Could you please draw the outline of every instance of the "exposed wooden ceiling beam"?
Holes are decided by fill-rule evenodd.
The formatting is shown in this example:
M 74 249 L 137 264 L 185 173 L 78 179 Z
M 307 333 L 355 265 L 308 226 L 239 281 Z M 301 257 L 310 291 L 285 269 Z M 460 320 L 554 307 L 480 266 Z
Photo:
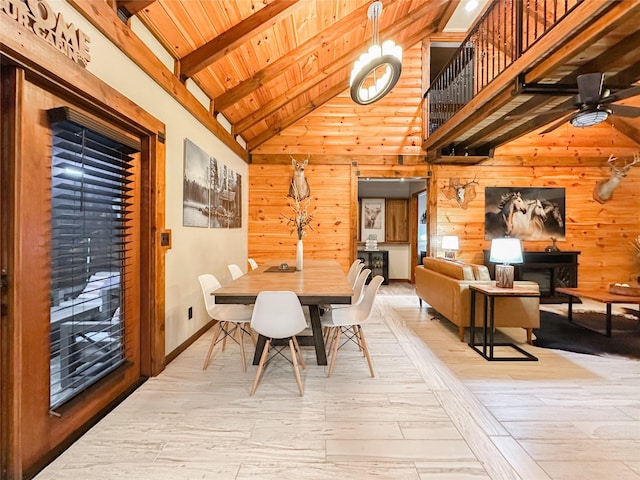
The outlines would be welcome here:
M 261 107 L 234 125 L 234 133 L 241 133 L 275 112 L 284 106 L 320 83 L 330 76 L 342 70 L 354 62 L 363 51 L 364 44 L 356 46 L 341 57 L 313 75 L 306 78 L 301 82 Z M 385 38 L 394 36 L 404 30 L 433 7 L 429 4 L 425 4 L 396 21 L 393 25 L 382 31 L 380 35 Z M 414 36 L 404 41 L 397 39 L 396 43 L 403 43 L 406 49 L 421 40 L 426 33 L 421 32 L 419 38 Z
M 366 4 L 357 9 L 337 22 L 328 29 L 321 32 L 257 72 L 254 75 L 228 90 L 214 99 L 214 109 L 221 112 L 268 82 L 278 77 L 292 65 L 313 54 L 323 45 L 332 43 L 341 39 L 345 33 L 361 26 L 367 21 L 367 11 L 370 5 Z M 385 8 L 389 7 L 398 0 L 386 1 Z
M 117 9 L 123 9 L 127 12 L 132 16 L 136 14 L 144 9 L 154 2 L 156 0 L 117 0 Z
M 349 87 L 348 77 L 323 93 L 319 97 L 315 98 L 311 101 L 278 124 L 264 131 L 249 141 L 247 147 L 249 151 L 253 150 L 297 121 L 321 106 Z M 406 28 L 405 23 L 411 23 L 424 14 L 428 10 L 433 8 L 428 5 L 424 5 L 419 8 L 411 12 L 382 33 L 384 35 L 394 33 L 397 28 L 398 31 Z M 429 36 L 430 32 L 426 31 L 422 31 L 406 38 L 402 41 L 406 48 L 415 44 L 424 38 Z M 336 63 L 341 64 L 346 61 L 346 57 L 354 58 L 353 51 L 340 58 Z M 393 29 L 394 32 L 388 31 Z
M 210 113 L 179 80 L 131 30 L 128 26 L 121 21 L 113 10 L 104 2 L 95 2 L 91 0 L 69 0 L 70 4 L 89 22 L 124 53 L 143 71 L 206 127 L 237 155 L 246 161 L 248 158 L 248 154 Z
M 612 116 L 607 120 L 612 126 L 623 134 L 631 139 L 640 145 L 640 127 L 631 123 L 630 121 L 624 118 L 620 117 Z
M 275 0 L 257 12 L 203 45 L 179 60 L 178 65 L 179 77 L 184 81 L 198 72 L 226 55 L 243 44 L 250 38 L 270 28 L 283 16 L 289 13 L 291 8 L 300 0 Z

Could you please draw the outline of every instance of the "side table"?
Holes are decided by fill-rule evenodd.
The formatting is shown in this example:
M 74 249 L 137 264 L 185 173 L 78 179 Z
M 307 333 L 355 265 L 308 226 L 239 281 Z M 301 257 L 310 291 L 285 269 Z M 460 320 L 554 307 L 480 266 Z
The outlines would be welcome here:
M 469 285 L 471 297 L 470 316 L 470 340 L 468 345 L 487 360 L 492 361 L 538 361 L 538 358 L 513 343 L 504 342 L 496 343 L 494 339 L 495 322 L 494 315 L 495 298 L 500 297 L 533 297 L 540 296 L 539 292 L 519 286 L 515 286 L 512 288 L 503 288 L 492 285 Z M 483 322 L 482 343 L 476 343 L 475 338 L 476 294 L 479 293 L 484 296 L 483 309 Z M 519 356 L 504 356 L 496 357 L 494 354 L 494 346 L 506 347 L 510 347 L 523 354 Z

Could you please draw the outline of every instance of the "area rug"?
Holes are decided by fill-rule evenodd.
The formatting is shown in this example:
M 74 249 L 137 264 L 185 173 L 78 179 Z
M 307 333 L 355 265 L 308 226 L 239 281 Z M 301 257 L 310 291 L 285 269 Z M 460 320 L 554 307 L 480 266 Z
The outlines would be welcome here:
M 534 330 L 536 340 L 532 343 L 539 347 L 603 356 L 612 355 L 640 359 L 640 322 L 637 317 L 637 312 L 630 311 L 628 315 L 612 315 L 612 337 L 607 337 L 569 323 L 566 316 L 544 311 L 540 312 L 540 328 Z M 605 314 L 597 312 L 573 312 L 573 321 L 604 332 L 605 326 Z

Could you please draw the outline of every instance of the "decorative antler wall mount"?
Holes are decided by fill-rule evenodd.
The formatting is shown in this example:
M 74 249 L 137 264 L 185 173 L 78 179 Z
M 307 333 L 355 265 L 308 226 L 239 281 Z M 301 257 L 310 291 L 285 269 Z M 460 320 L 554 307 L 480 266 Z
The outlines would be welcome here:
M 449 178 L 449 185 L 441 189 L 441 191 L 447 199 L 454 200 L 461 209 L 466 209 L 468 205 L 476 196 L 475 185 L 479 185 L 479 183 L 474 176 L 474 180 L 462 184 L 459 178 Z
M 611 177 L 605 180 L 601 180 L 596 183 L 593 193 L 593 199 L 602 204 L 610 200 L 612 197 L 614 191 L 618 186 L 631 168 L 631 167 L 640 162 L 640 153 L 634 153 L 633 161 L 627 162 L 618 162 L 618 160 L 612 153 L 607 161 L 611 172 Z

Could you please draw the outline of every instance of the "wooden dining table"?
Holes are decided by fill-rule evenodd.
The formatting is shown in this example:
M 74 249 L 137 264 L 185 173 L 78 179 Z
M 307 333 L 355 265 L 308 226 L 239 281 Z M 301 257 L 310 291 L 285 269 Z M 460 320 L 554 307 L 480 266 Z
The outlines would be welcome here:
M 323 259 L 305 259 L 302 271 L 295 270 L 295 260 L 273 260 L 266 263 L 212 292 L 215 297 L 215 303 L 228 304 L 253 304 L 261 291 L 276 290 L 284 290 L 293 291 L 298 297 L 302 305 L 308 307 L 310 315 L 312 335 L 296 336 L 301 346 L 314 345 L 318 365 L 327 365 L 327 360 L 320 319 L 320 305 L 329 304 L 350 304 L 353 290 L 337 260 Z M 256 347 L 253 364 L 258 364 L 266 339 L 260 335 Z M 279 268 L 284 263 L 289 264 L 289 268 L 285 270 Z M 278 320 L 278 312 L 273 312 L 274 321 Z

